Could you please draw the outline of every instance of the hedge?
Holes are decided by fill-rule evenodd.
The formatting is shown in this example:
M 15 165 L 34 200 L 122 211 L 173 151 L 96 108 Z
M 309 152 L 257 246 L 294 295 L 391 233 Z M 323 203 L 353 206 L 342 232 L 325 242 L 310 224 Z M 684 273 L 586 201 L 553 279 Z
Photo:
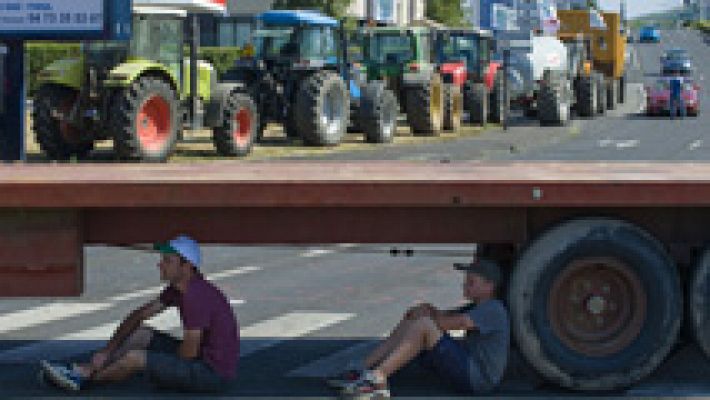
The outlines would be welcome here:
M 75 58 L 80 56 L 81 52 L 81 45 L 77 43 L 27 43 L 26 50 L 28 62 L 29 84 L 28 89 L 30 96 L 36 91 L 37 87 L 36 77 L 41 70 L 49 64 L 55 61 L 66 58 Z M 201 47 L 199 54 L 199 58 L 211 62 L 220 76 L 232 66 L 241 53 L 240 48 L 234 47 Z M 185 57 L 189 56 L 189 48 L 186 48 Z

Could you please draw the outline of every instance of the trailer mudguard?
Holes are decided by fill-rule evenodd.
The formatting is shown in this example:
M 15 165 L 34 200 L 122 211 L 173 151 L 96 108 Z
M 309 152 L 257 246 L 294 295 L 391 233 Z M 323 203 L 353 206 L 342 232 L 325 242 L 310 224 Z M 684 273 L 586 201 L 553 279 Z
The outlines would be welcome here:
M 502 63 L 493 61 L 486 68 L 484 75 L 484 82 L 489 91 L 492 90 L 493 86 L 495 83 L 496 74 L 498 73 L 498 70 L 502 68 Z
M 214 90 L 210 99 L 205 102 L 205 108 L 204 125 L 211 128 L 219 126 L 222 124 L 222 118 L 227 101 L 231 93 L 236 91 L 247 92 L 246 85 L 242 82 L 231 82 L 227 83 L 219 83 L 214 86 Z

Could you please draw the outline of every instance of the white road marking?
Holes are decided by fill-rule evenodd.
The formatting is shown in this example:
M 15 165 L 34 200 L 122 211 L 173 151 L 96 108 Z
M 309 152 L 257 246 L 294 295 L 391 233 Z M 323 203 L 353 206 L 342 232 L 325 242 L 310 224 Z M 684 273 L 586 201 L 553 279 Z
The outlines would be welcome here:
M 207 280 L 212 281 L 228 278 L 234 276 L 252 272 L 260 271 L 263 268 L 254 266 L 246 266 L 204 275 Z M 114 302 L 119 302 L 148 296 L 158 294 L 163 290 L 165 286 L 157 286 L 115 296 L 107 299 L 107 301 Z
M 312 249 L 308 251 L 300 254 L 299 253 L 299 257 L 310 258 L 316 257 L 324 255 L 333 253 L 335 251 L 331 249 Z
M 610 147 L 614 147 L 618 149 L 622 149 L 638 147 L 640 140 L 636 139 L 630 139 L 618 140 L 612 139 L 606 138 L 608 139 L 602 139 L 598 141 L 598 146 L 602 148 Z
M 702 139 L 698 139 L 693 142 L 688 146 L 688 150 L 695 150 L 699 148 L 703 145 L 703 141 Z
M 107 309 L 111 307 L 112 303 L 81 303 L 57 302 L 47 304 L 29 309 L 13 312 L 0 316 L 0 333 L 5 333 L 63 319 Z
M 303 336 L 309 333 L 353 318 L 356 314 L 348 313 L 310 312 L 293 312 L 271 319 L 260 322 L 242 329 L 240 335 L 242 340 L 240 350 L 240 356 L 245 357 L 256 352 L 276 345 L 290 338 Z
M 120 321 L 113 321 L 103 324 L 60 336 L 53 340 L 44 340 L 0 352 L 0 363 L 37 362 L 42 359 L 50 359 L 54 360 L 65 359 L 76 355 L 93 351 L 99 348 L 108 340 L 118 327 Z M 147 324 L 162 331 L 169 332 L 181 326 L 178 310 L 173 307 L 147 321 Z M 234 299 L 229 302 L 234 305 L 244 304 L 244 300 Z

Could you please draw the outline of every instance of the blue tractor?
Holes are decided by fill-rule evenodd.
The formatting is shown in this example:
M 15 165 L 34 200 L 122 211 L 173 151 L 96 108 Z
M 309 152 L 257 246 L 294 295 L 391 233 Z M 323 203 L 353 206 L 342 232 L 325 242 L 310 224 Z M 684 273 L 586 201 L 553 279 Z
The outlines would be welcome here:
M 347 52 L 348 47 L 344 27 L 335 19 L 314 11 L 271 10 L 257 16 L 257 28 L 253 34 L 253 52 L 247 51 L 224 76 L 222 80 L 233 83 L 230 90 L 249 94 L 257 106 L 260 121 L 258 139 L 263 136 L 264 127 L 269 121 L 282 124 L 288 138 L 301 138 L 305 144 L 317 146 L 331 146 L 339 144 L 351 123 L 363 131 L 368 142 L 390 142 L 394 136 L 398 111 L 395 95 L 386 89 L 383 83 L 368 83 L 351 78 L 352 67 L 348 61 Z

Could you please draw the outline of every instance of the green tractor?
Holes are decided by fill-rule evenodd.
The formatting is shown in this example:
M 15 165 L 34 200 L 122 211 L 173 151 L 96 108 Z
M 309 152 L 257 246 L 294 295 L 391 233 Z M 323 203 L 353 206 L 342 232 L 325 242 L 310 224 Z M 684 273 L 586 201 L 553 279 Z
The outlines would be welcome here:
M 365 27 L 361 33 L 364 47 L 363 60 L 364 73 L 369 81 L 384 81 L 387 87 L 395 93 L 401 109 L 406 115 L 408 123 L 415 135 L 436 135 L 442 130 L 444 123 L 444 87 L 442 78 L 437 71 L 437 66 L 432 60 L 433 31 L 427 27 Z
M 115 155 L 121 159 L 152 161 L 164 161 L 169 157 L 185 128 L 211 128 L 216 149 L 222 155 L 243 156 L 249 153 L 255 140 L 258 123 L 257 108 L 249 97 L 233 89 L 233 85 L 217 82 L 216 72 L 212 65 L 194 57 L 184 58 L 184 35 L 187 12 L 183 10 L 134 6 L 132 39 L 128 41 L 99 41 L 82 43 L 82 57 L 54 62 L 41 71 L 38 78 L 40 85 L 34 99 L 33 123 L 37 141 L 45 154 L 51 159 L 66 160 L 73 156 L 83 158 L 92 150 L 97 140 L 113 139 Z M 191 85 L 191 76 L 197 76 L 196 85 Z M 193 63 L 197 71 L 190 71 Z

